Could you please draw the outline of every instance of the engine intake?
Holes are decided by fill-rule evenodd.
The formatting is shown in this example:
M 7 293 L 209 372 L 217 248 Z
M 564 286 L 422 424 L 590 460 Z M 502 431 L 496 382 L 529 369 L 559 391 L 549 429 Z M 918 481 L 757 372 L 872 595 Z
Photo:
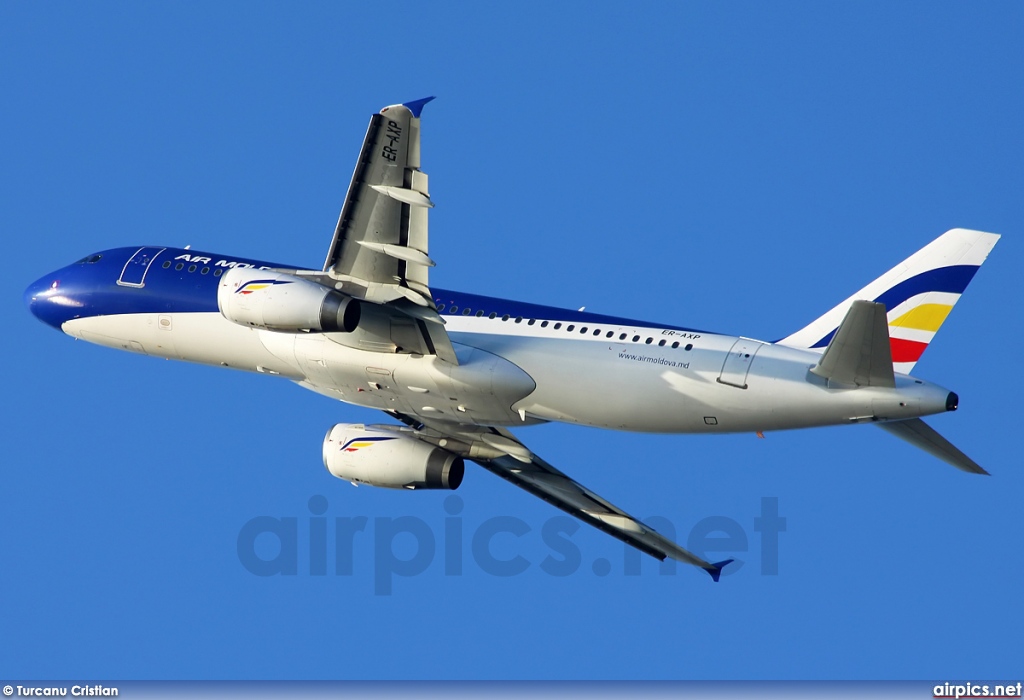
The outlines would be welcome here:
M 361 314 L 360 301 L 312 281 L 284 273 L 247 268 L 232 268 L 222 276 L 217 295 L 218 307 L 223 316 L 234 323 L 275 331 L 352 332 L 358 325 Z
M 333 476 L 353 482 L 388 488 L 427 489 L 457 489 L 462 482 L 465 471 L 463 458 L 439 447 L 428 444 L 408 435 L 401 430 L 380 426 L 367 426 L 360 424 L 337 424 L 328 431 L 323 444 L 324 465 Z

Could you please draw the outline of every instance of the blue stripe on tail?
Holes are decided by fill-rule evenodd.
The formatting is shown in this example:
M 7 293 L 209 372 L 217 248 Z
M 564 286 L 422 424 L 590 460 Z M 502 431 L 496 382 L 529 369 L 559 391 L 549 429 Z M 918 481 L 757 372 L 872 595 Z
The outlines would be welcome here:
M 962 294 L 980 267 L 966 264 L 932 269 L 908 279 L 892 287 L 877 297 L 873 301 L 883 303 L 888 311 L 916 295 L 928 292 L 944 292 Z M 816 348 L 826 347 L 838 329 L 834 329 L 811 347 Z

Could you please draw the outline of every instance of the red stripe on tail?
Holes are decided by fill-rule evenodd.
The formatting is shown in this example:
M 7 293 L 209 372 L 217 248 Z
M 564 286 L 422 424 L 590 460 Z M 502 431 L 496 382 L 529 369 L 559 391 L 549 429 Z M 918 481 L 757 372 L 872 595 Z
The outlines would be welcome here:
M 927 347 L 927 343 L 920 342 L 896 338 L 890 338 L 890 345 L 892 357 L 892 361 L 896 363 L 917 362 Z

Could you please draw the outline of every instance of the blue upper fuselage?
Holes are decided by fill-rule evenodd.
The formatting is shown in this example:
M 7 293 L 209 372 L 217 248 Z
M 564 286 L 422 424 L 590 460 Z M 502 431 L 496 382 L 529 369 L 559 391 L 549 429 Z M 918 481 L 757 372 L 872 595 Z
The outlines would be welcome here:
M 236 267 L 263 269 L 306 269 L 297 266 L 176 248 L 130 247 L 102 251 L 43 276 L 27 288 L 24 294 L 26 305 L 37 318 L 59 330 L 65 322 L 73 319 L 118 314 L 218 312 L 217 289 L 220 276 L 226 270 Z M 443 315 L 502 316 L 638 326 L 652 326 L 683 331 L 695 330 L 678 326 L 658 324 L 463 293 L 434 288 L 434 300 Z

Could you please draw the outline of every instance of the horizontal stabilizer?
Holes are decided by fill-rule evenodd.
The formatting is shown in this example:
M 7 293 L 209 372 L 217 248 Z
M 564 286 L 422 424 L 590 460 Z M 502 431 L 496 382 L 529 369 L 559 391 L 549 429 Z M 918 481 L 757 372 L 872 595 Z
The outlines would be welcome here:
M 916 418 L 902 421 L 878 423 L 879 427 L 957 468 L 970 473 L 986 475 L 990 474 L 938 433 L 921 419 Z
M 885 304 L 859 300 L 854 301 L 818 363 L 811 372 L 839 385 L 856 386 L 869 386 L 893 388 L 895 384 Z

